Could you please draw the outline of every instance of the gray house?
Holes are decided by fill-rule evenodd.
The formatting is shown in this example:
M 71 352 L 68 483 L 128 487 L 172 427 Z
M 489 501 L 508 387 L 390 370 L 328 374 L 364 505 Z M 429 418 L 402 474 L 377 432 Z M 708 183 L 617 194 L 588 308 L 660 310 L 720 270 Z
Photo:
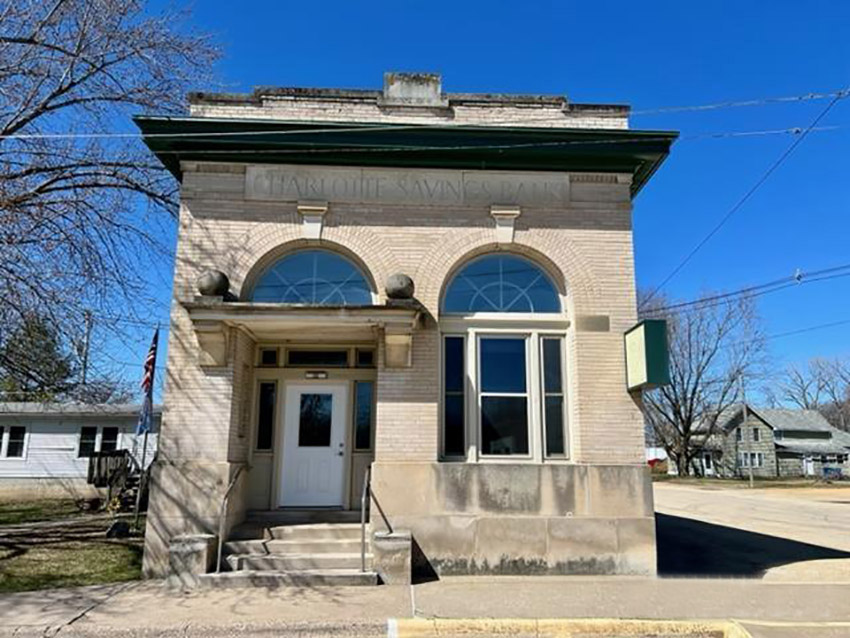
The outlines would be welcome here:
M 746 421 L 742 404 L 723 412 L 719 419 L 716 430 L 707 443 L 699 459 L 699 467 L 706 476 L 735 477 L 746 477 L 751 474 L 757 478 L 813 476 L 850 476 L 850 434 L 832 427 L 821 414 L 814 410 L 773 409 L 748 407 Z

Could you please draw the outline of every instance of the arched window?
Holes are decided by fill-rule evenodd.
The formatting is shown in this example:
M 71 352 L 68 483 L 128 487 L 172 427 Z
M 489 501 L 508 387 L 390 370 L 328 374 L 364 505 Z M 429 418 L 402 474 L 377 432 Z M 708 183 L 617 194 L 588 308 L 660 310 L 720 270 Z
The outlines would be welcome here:
M 561 311 L 561 303 L 556 289 L 545 273 L 537 266 L 525 258 L 513 255 L 496 254 L 485 256 L 472 261 L 461 269 L 448 285 L 443 301 L 443 313 L 499 312 L 504 313 L 556 313 Z
M 364 275 L 351 261 L 335 253 L 324 250 L 303 250 L 286 256 L 273 264 L 261 275 L 253 290 L 252 301 L 311 305 L 369 305 L 373 302 L 371 289 Z

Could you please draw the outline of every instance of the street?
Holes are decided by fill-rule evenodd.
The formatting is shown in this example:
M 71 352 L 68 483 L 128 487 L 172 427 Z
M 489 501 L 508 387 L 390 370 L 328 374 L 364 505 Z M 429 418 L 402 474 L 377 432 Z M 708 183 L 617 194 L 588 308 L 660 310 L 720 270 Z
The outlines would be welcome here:
M 717 487 L 697 487 L 655 483 L 655 497 L 659 576 L 728 576 L 790 580 L 848 582 L 850 573 L 850 490 L 843 488 L 745 489 Z

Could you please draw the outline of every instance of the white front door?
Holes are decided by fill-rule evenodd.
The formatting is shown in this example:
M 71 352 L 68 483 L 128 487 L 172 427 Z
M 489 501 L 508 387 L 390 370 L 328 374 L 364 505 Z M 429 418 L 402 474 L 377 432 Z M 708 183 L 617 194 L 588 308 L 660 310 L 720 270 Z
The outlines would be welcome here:
M 714 476 L 714 469 L 712 459 L 712 455 L 709 453 L 704 453 L 703 460 L 704 472 L 706 476 Z
M 805 456 L 804 459 L 804 470 L 806 476 L 814 476 L 815 474 L 814 459 L 810 456 Z
M 280 474 L 279 503 L 280 507 L 331 507 L 343 505 L 345 458 L 345 428 L 347 409 L 347 385 L 293 384 L 286 387 L 282 465 Z

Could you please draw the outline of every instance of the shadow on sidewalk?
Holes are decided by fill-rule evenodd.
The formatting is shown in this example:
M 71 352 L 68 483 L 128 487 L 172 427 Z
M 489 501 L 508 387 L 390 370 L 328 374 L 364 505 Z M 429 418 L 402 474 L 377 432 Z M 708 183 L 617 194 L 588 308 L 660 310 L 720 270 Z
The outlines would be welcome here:
M 656 527 L 659 576 L 732 577 L 761 578 L 767 569 L 786 564 L 810 560 L 850 558 L 850 553 L 833 549 L 680 517 L 656 513 Z

